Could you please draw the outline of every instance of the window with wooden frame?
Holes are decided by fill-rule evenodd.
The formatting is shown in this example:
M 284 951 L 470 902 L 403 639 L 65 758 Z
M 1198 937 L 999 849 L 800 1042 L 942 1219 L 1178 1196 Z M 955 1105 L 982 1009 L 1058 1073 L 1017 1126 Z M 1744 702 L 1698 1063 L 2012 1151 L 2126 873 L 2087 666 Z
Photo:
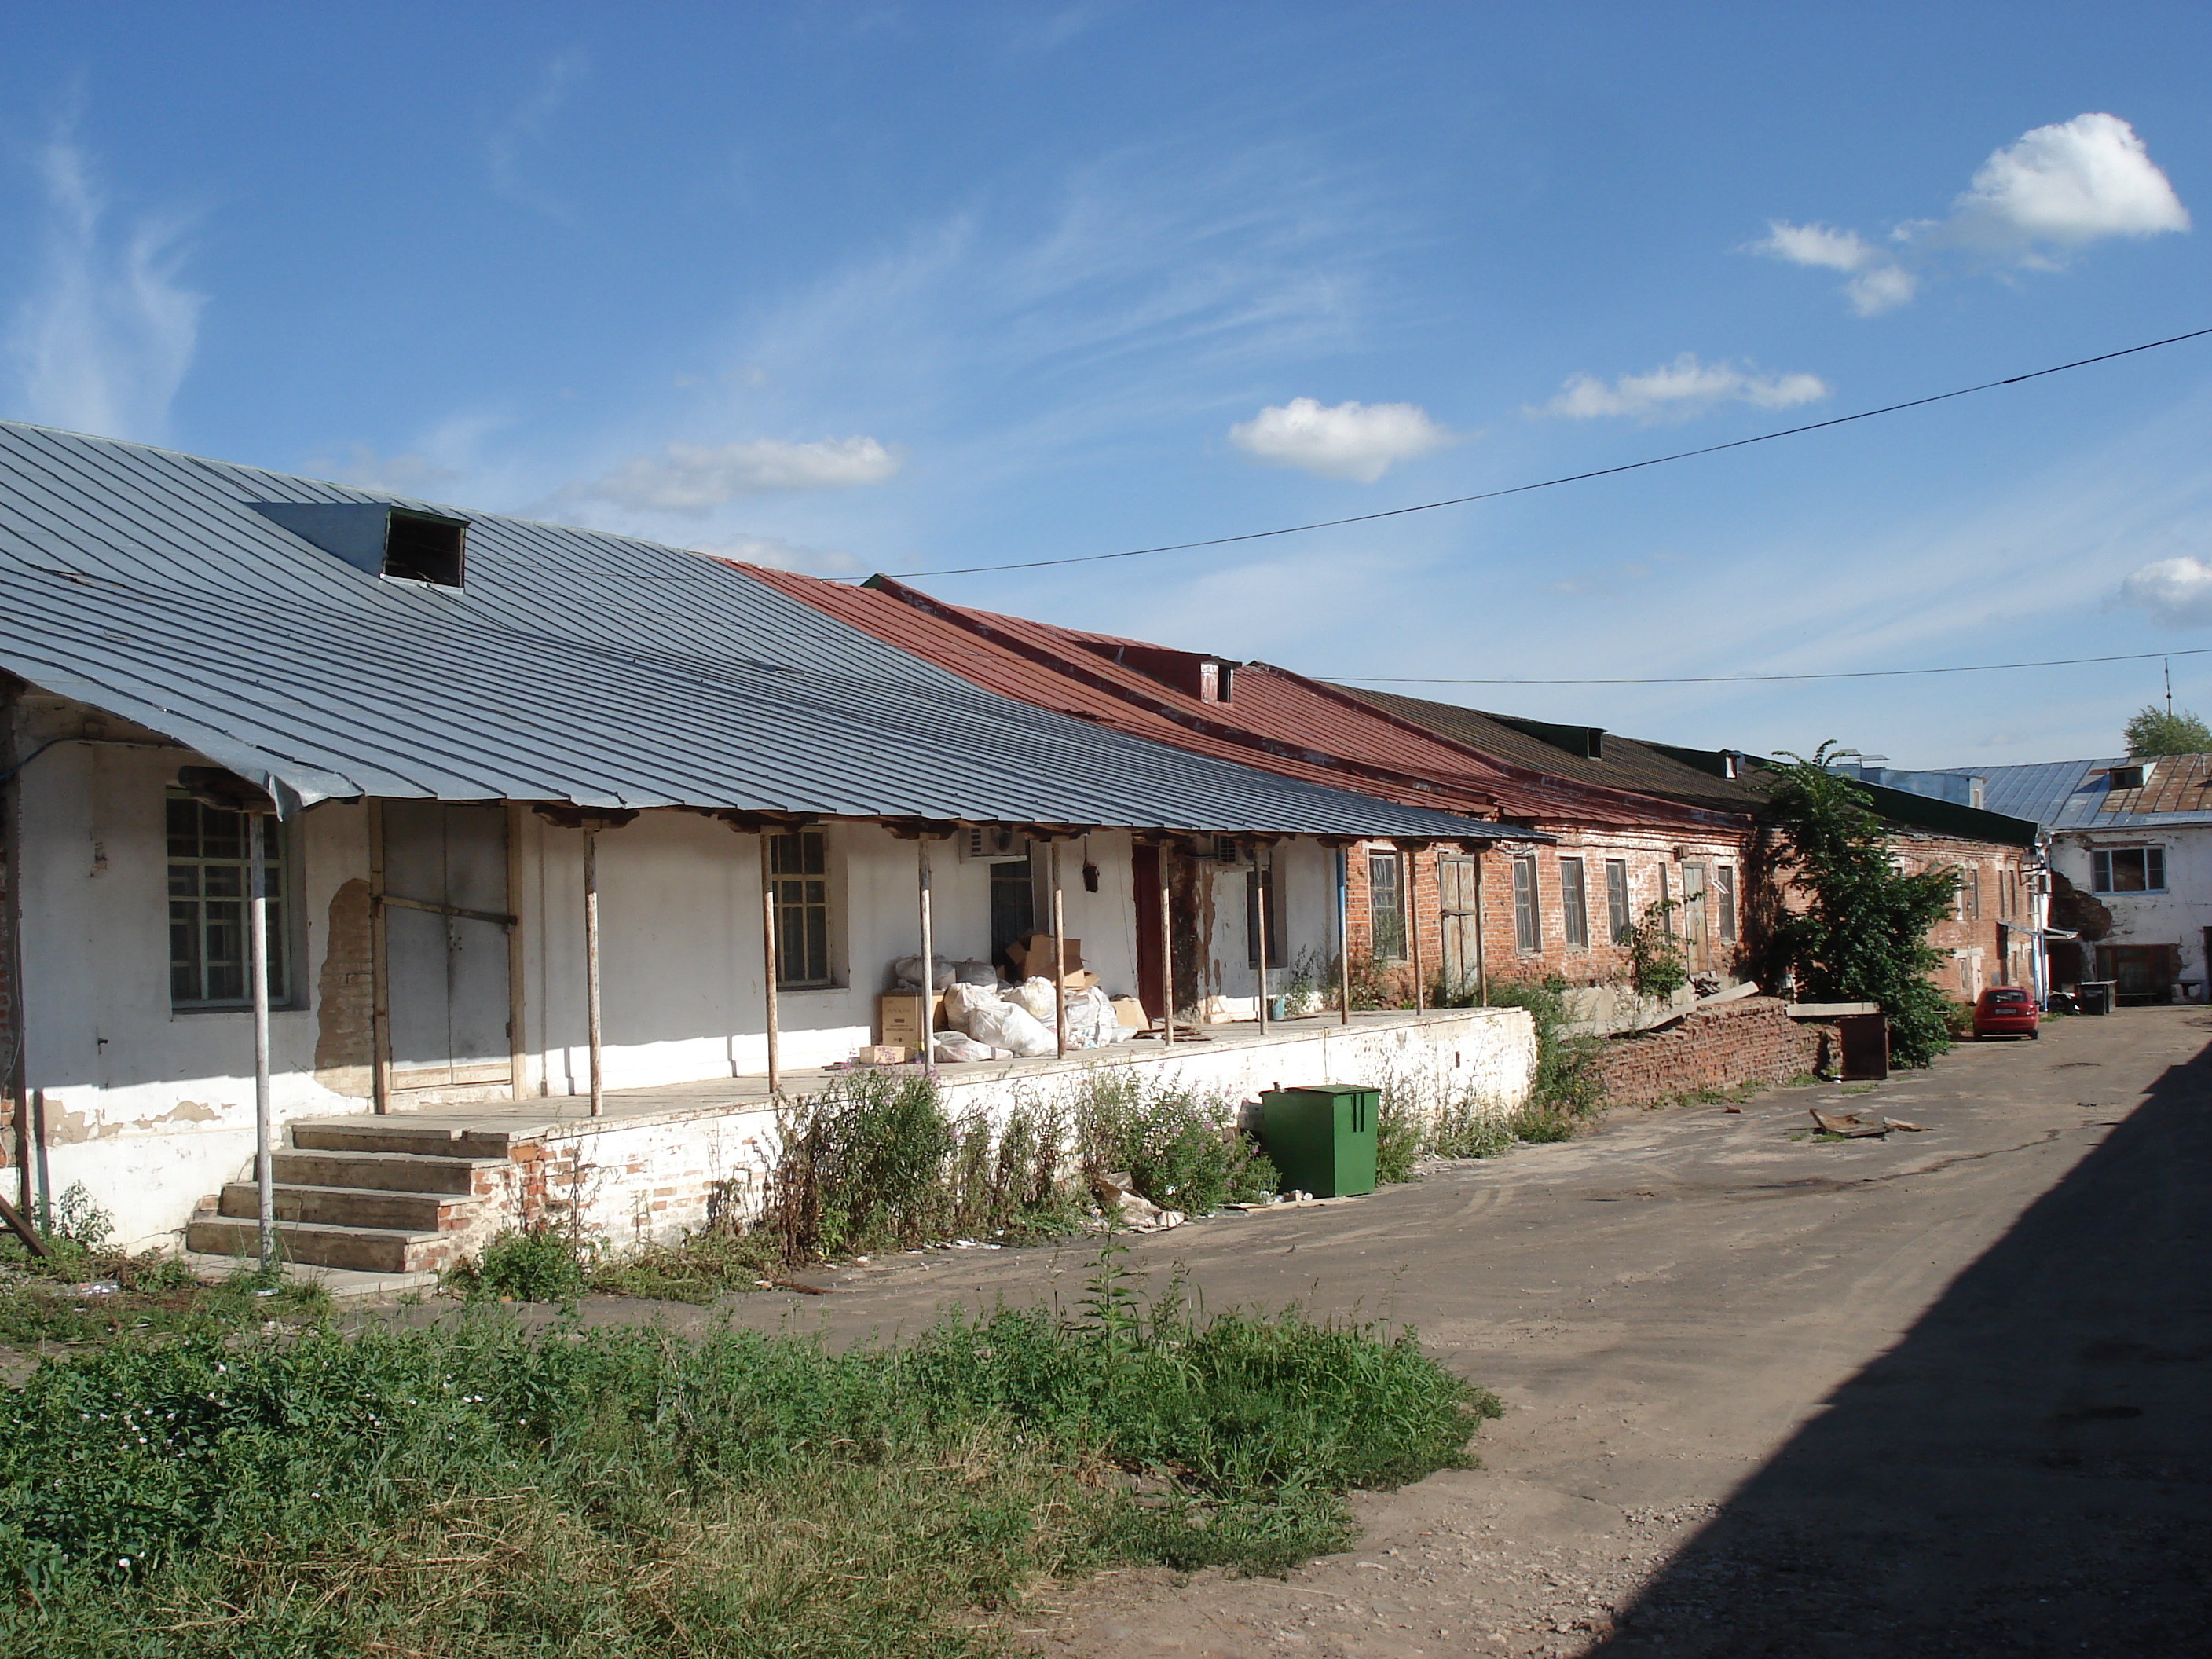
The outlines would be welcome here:
M 1368 861 L 1370 940 L 1370 957 L 1377 962 L 1404 961 L 1407 952 L 1407 923 L 1402 873 L 1402 855 L 1394 851 L 1370 853 Z
M 1978 921 L 1982 917 L 1981 871 L 1978 866 L 1970 867 L 1966 872 L 1964 885 L 1965 920 Z
M 1738 936 L 1736 875 L 1735 867 L 1723 865 L 1716 866 L 1714 873 L 1715 892 L 1717 902 L 1719 936 L 1723 942 L 1735 943 Z
M 1568 949 L 1587 950 L 1589 945 L 1588 917 L 1584 860 L 1579 857 L 1562 857 L 1559 860 L 1564 936 Z
M 1615 945 L 1625 945 L 1632 936 L 1634 926 L 1631 903 L 1628 865 L 1624 860 L 1607 860 L 1605 867 L 1608 916 L 1609 936 Z
M 173 791 L 166 800 L 170 948 L 170 992 L 173 1009 L 197 1011 L 247 1007 L 251 1003 L 247 908 L 250 894 L 251 827 L 258 823 L 266 863 L 270 1002 L 273 1007 L 294 1005 L 288 892 L 289 869 L 284 828 L 272 817 L 220 809 Z
M 1515 856 L 1512 865 L 1513 893 L 1516 949 L 1522 954 L 1539 954 L 1542 948 L 1536 865 L 1534 854 L 1522 854 Z
M 2099 893 L 2157 892 L 2166 890 L 2163 847 L 2136 847 L 2099 849 L 2093 852 L 2093 890 Z
M 818 829 L 804 829 L 770 836 L 770 872 L 776 917 L 778 989 L 789 991 L 831 986 L 830 891 L 825 832 Z

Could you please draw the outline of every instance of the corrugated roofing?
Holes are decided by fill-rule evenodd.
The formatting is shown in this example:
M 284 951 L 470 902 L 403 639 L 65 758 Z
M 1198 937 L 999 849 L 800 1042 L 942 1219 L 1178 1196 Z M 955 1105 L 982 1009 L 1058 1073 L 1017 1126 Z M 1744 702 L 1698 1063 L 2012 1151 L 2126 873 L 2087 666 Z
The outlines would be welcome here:
M 1102 825 L 1211 832 L 1453 838 L 1490 832 L 1452 814 L 1385 802 L 1186 752 L 999 696 L 702 556 L 634 538 L 496 515 L 470 514 L 465 592 L 393 581 L 357 569 L 252 511 L 253 501 L 370 502 L 452 514 L 454 508 L 108 440 L 0 422 L 0 666 L 44 690 L 82 700 L 171 737 L 272 792 L 302 802 L 366 795 Z
M 1509 723 L 1510 718 L 1455 705 L 1361 688 L 1346 687 L 1346 693 L 1504 761 L 1588 784 L 1675 801 L 1708 811 L 1747 817 L 1764 805 L 1764 796 L 1741 783 L 1705 773 L 1636 740 L 1607 731 L 1597 757 L 1577 755 Z
M 2212 756 L 2191 755 L 2134 759 L 2124 757 L 2006 767 L 1968 767 L 1936 769 L 1985 779 L 1984 802 L 1989 809 L 2028 818 L 2054 830 L 2212 824 Z M 2113 769 L 2147 765 L 2150 775 L 2143 788 L 2112 790 L 2108 781 Z
M 1166 720 L 1163 740 L 1187 744 L 1193 733 L 1221 739 L 1271 770 L 1309 767 L 1353 781 L 1349 787 L 1490 804 L 1506 818 L 1530 823 L 1657 824 L 1678 828 L 1697 818 L 1674 802 L 1584 786 L 1477 754 L 1381 714 L 1334 688 L 1267 664 L 1238 665 L 1230 702 L 1212 702 L 1090 647 L 1101 645 L 1167 654 L 1162 647 L 945 603 L 892 579 L 877 576 L 867 586 L 1049 673 L 1051 680 L 1027 680 L 1011 694 L 1043 699 L 1066 696 L 1071 682 L 1105 694 L 1124 706 Z M 958 668 L 975 659 L 945 654 L 937 659 Z

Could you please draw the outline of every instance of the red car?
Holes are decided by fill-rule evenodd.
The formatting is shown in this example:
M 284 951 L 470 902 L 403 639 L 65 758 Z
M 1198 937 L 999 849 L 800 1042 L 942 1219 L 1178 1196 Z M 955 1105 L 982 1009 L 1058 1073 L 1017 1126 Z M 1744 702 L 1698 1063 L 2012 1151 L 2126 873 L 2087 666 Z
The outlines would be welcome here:
M 2039 1038 L 2039 1010 L 2030 991 L 2016 987 L 1992 987 L 1983 991 L 1976 1004 L 1972 1018 L 1973 1036 L 1978 1039 L 1997 1035 L 2024 1036 L 2031 1039 Z

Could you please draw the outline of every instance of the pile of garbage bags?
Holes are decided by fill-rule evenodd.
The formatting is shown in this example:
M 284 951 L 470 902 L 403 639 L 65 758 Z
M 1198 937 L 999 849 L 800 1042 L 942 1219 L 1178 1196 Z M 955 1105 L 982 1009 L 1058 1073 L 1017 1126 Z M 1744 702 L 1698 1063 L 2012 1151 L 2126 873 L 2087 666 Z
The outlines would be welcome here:
M 937 1034 L 933 1052 L 939 1060 L 1046 1056 L 1057 1053 L 1055 994 L 1050 979 L 1037 975 L 1012 987 L 969 981 L 956 975 L 944 988 L 945 1018 L 956 1030 Z M 1094 1048 L 1127 1039 L 1133 1032 L 1121 1024 L 1110 999 L 1096 985 L 1066 991 L 1066 1042 L 1070 1049 Z

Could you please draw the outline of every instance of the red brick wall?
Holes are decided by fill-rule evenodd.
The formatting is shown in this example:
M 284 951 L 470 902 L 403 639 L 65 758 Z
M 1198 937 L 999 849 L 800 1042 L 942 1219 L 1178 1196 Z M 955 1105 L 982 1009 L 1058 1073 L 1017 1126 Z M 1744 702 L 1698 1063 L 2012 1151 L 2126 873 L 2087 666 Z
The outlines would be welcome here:
M 1481 854 L 1482 931 L 1487 969 L 1492 979 L 1559 977 L 1573 987 L 1618 982 L 1629 974 L 1628 954 L 1611 940 L 1606 884 L 1606 863 L 1617 858 L 1629 866 L 1632 921 L 1660 896 L 1660 868 L 1665 867 L 1668 894 L 1680 899 L 1684 858 L 1705 866 L 1710 892 L 1717 866 L 1734 869 L 1738 886 L 1735 940 L 1722 939 L 1717 896 L 1709 899 L 1709 953 L 1705 969 L 1733 977 L 1740 963 L 1744 937 L 1746 860 L 1741 840 L 1701 832 L 1695 838 L 1558 827 L 1558 843 L 1534 847 L 1542 948 L 1536 953 L 1522 954 L 1516 943 L 1512 852 L 1495 851 Z M 1443 933 L 1436 863 L 1455 848 L 1403 854 L 1425 979 L 1433 985 L 1441 972 Z M 1384 843 L 1367 843 L 1347 849 L 1348 936 L 1355 962 L 1371 955 L 1368 854 L 1389 849 Z M 1559 859 L 1578 856 L 1583 860 L 1588 948 L 1567 946 Z M 1411 957 L 1377 966 L 1381 976 L 1411 993 Z
M 1820 1028 L 1802 1027 L 1788 1016 L 1784 1002 L 1771 997 L 1748 997 L 1696 1010 L 1668 1030 L 1609 1039 L 1597 1068 L 1608 1100 L 1619 1103 L 1650 1103 L 1709 1090 L 1727 1091 L 1751 1083 L 1775 1083 L 1813 1071 L 1824 1060 L 1825 1037 Z

